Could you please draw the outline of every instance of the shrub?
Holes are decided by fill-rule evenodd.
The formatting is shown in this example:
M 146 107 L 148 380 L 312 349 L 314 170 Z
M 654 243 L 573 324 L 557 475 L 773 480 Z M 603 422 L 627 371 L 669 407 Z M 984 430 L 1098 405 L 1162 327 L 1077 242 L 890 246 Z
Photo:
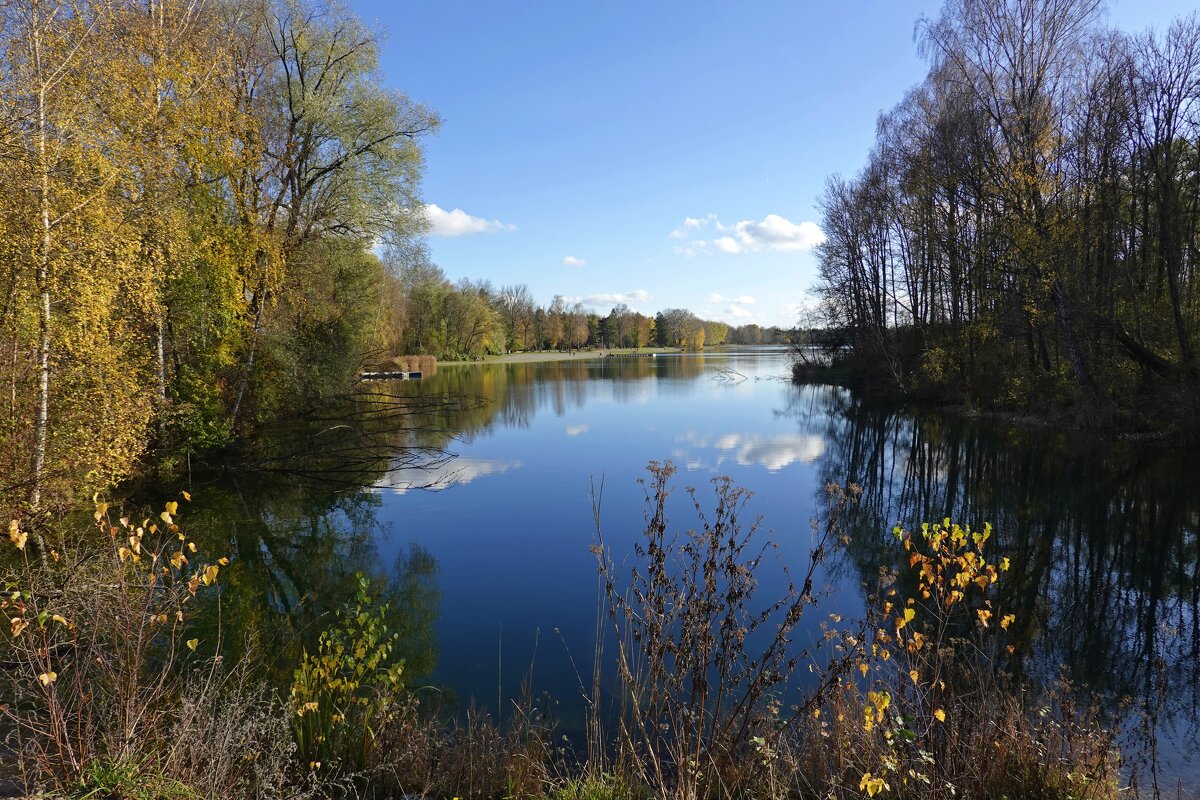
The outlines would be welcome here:
M 173 697 L 178 694 L 181 671 L 177 668 L 200 644 L 196 637 L 185 641 L 186 619 L 199 594 L 213 586 L 225 559 L 204 561 L 174 520 L 179 503 L 169 501 L 157 519 L 136 522 L 125 516 L 112 521 L 106 502 L 95 503 L 95 535 L 64 549 L 49 549 L 44 560 L 31 556 L 26 535 L 15 520 L 9 526 L 9 541 L 16 549 L 16 564 L 6 573 L 0 607 L 8 622 L 6 647 L 12 667 L 7 674 L 13 700 L 0 708 L 1 713 L 19 732 L 24 749 L 21 755 L 35 765 L 34 772 L 58 787 L 76 784 L 96 762 L 125 766 L 136 761 L 146 743 L 164 735 Z
M 254 676 L 251 658 L 227 673 L 219 656 L 203 655 L 217 651 L 217 642 L 199 636 L 191 626 L 200 603 L 218 600 L 218 579 L 227 559 L 205 559 L 177 523 L 179 504 L 170 501 L 156 518 L 135 521 L 126 515 L 114 520 L 106 503 L 96 502 L 91 535 L 73 535 L 45 549 L 44 559 L 31 552 L 35 545 L 18 523 L 10 523 L 2 576 L 4 627 L 0 649 L 3 663 L 0 715 L 14 749 L 16 780 L 28 796 L 47 789 L 55 797 L 120 798 L 303 798 L 328 788 L 296 774 L 287 711 Z
M 688 489 L 701 526 L 682 535 L 669 533 L 666 507 L 675 466 L 651 462 L 646 483 L 644 540 L 634 549 L 642 564 L 633 567 L 625 590 L 597 523 L 598 543 L 593 549 L 598 560 L 604 596 L 616 637 L 616 667 L 624 704 L 618 725 L 620 766 L 658 796 L 688 798 L 742 793 L 755 783 L 762 760 L 755 757 L 755 739 L 768 730 L 786 729 L 814 703 L 823 685 L 836 685 L 841 670 L 833 668 L 803 703 L 785 712 L 778 699 L 799 662 L 810 655 L 793 649 L 790 636 L 804 615 L 818 601 L 813 578 L 831 549 L 845 495 L 831 491 L 831 520 L 823 527 L 814 524 L 814 541 L 804 573 L 797 579 L 781 561 L 776 563 L 788 587 L 781 597 L 760 601 L 757 595 L 760 573 L 776 545 L 757 541 L 758 520 L 746 525 L 742 519 L 750 494 L 726 477 L 714 479 L 716 507 L 710 516 Z
M 371 592 L 369 579 L 359 572 L 357 597 L 340 611 L 334 624 L 320 635 L 316 653 L 305 652 L 295 674 L 291 692 L 291 705 L 294 712 L 293 729 L 300 759 L 311 769 L 332 768 L 351 773 L 361 772 L 368 765 L 376 734 L 375 727 L 403 697 L 403 660 L 392 657 L 399 635 L 388 633 L 386 622 L 387 606 L 378 604 Z
M 792 787 L 836 797 L 875 796 L 926 798 L 983 797 L 1040 798 L 1112 798 L 1119 793 L 1119 759 L 1112 731 L 1104 727 L 1093 710 L 1078 707 L 1061 687 L 1042 692 L 1018 682 L 999 668 L 1001 659 L 1017 650 L 1009 638 L 1017 617 L 996 606 L 990 591 L 1010 567 L 1007 557 L 989 561 L 986 547 L 992 535 L 990 525 L 976 531 L 947 521 L 925 526 L 917 534 L 897 528 L 904 564 L 899 574 L 883 571 L 877 605 L 869 609 L 869 636 L 840 635 L 840 647 L 852 657 L 859 673 L 834 685 L 799 737 L 778 743 L 794 779 Z

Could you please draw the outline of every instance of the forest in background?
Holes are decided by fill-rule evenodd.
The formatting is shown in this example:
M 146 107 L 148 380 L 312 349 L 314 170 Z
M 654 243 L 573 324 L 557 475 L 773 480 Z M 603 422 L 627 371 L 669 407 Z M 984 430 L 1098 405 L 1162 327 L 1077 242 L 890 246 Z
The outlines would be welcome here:
M 493 286 L 490 282 L 464 279 L 454 284 L 419 251 L 404 261 L 391 263 L 398 290 L 391 303 L 399 322 L 397 352 L 405 354 L 428 354 L 451 360 L 474 360 L 483 356 L 520 351 L 563 350 L 574 348 L 606 348 L 677 347 L 691 350 L 720 345 L 791 344 L 795 331 L 753 324 L 731 326 L 722 321 L 704 320 L 685 308 L 669 308 L 648 316 L 619 303 L 606 314 L 598 314 L 579 302 L 556 295 L 549 306 L 538 306 L 526 285 Z
M 931 67 L 925 80 L 878 120 L 876 143 L 859 175 L 830 178 L 820 202 L 827 241 L 820 249 L 821 324 L 840 333 L 843 372 L 854 386 L 952 402 L 1035 410 L 1064 409 L 1087 425 L 1169 419 L 1193 426 L 1200 417 L 1196 332 L 1200 310 L 1200 21 L 1194 13 L 1162 31 L 1131 35 L 1106 28 L 1099 0 L 1006 3 L 965 0 L 918 24 L 916 38 Z

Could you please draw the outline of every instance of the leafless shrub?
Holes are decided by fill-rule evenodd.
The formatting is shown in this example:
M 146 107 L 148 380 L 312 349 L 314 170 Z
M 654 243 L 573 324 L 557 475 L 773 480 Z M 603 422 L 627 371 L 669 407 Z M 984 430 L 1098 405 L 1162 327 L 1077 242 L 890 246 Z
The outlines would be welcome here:
M 846 494 L 831 491 L 829 525 L 813 525 L 813 540 L 806 569 L 797 579 L 783 562 L 776 562 L 788 587 L 780 597 L 762 602 L 757 594 L 760 576 L 777 546 L 757 540 L 758 520 L 746 524 L 742 518 L 750 493 L 727 478 L 715 478 L 716 506 L 711 515 L 704 510 L 693 489 L 689 490 L 701 527 L 681 535 L 669 532 L 666 508 L 675 466 L 651 462 L 645 483 L 645 539 L 634 549 L 639 560 L 625 585 L 603 540 L 596 499 L 597 543 L 593 549 L 599 564 L 604 597 L 616 638 L 616 669 L 624 700 L 618 727 L 618 766 L 659 797 L 689 800 L 710 796 L 733 796 L 747 791 L 760 773 L 761 761 L 755 757 L 755 745 L 765 732 L 787 729 L 813 706 L 825 687 L 836 683 L 845 666 L 834 665 L 800 704 L 784 710 L 780 697 L 796 667 L 812 654 L 792 647 L 791 633 L 817 599 L 815 573 L 832 548 Z

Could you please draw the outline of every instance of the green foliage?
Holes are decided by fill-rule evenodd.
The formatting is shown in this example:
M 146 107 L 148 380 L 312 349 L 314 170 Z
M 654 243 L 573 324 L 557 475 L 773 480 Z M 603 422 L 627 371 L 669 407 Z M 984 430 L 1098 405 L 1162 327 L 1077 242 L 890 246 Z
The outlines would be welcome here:
M 295 716 L 292 724 L 300 758 L 311 770 L 338 769 L 353 773 L 363 770 L 369 763 L 378 725 L 385 721 L 389 711 L 402 701 L 404 662 L 392 656 L 399 638 L 397 634 L 389 635 L 386 620 L 387 606 L 379 604 L 371 593 L 369 578 L 359 573 L 357 598 L 339 611 L 335 623 L 320 635 L 316 653 L 305 653 L 295 673 L 291 693 L 291 703 Z
M 568 778 L 555 785 L 549 793 L 549 800 L 629 800 L 636 795 L 620 776 L 608 772 L 594 775 L 587 775 L 577 778 Z
M 89 765 L 79 782 L 69 796 L 74 800 L 109 800 L 115 798 L 122 800 L 196 800 L 201 794 L 183 784 L 166 777 L 132 759 L 116 760 L 106 758 L 96 760 Z

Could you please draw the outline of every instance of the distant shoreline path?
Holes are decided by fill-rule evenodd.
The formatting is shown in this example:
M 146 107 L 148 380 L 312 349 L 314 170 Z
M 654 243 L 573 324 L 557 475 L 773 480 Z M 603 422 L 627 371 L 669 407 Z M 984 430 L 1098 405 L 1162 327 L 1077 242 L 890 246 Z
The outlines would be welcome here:
M 542 362 L 596 358 L 602 358 L 610 354 L 617 355 L 657 353 L 680 353 L 679 348 L 641 348 L 637 350 L 630 348 L 612 349 L 577 350 L 574 354 L 564 351 L 521 352 L 487 357 L 479 361 L 438 361 L 438 368 L 443 366 Z

